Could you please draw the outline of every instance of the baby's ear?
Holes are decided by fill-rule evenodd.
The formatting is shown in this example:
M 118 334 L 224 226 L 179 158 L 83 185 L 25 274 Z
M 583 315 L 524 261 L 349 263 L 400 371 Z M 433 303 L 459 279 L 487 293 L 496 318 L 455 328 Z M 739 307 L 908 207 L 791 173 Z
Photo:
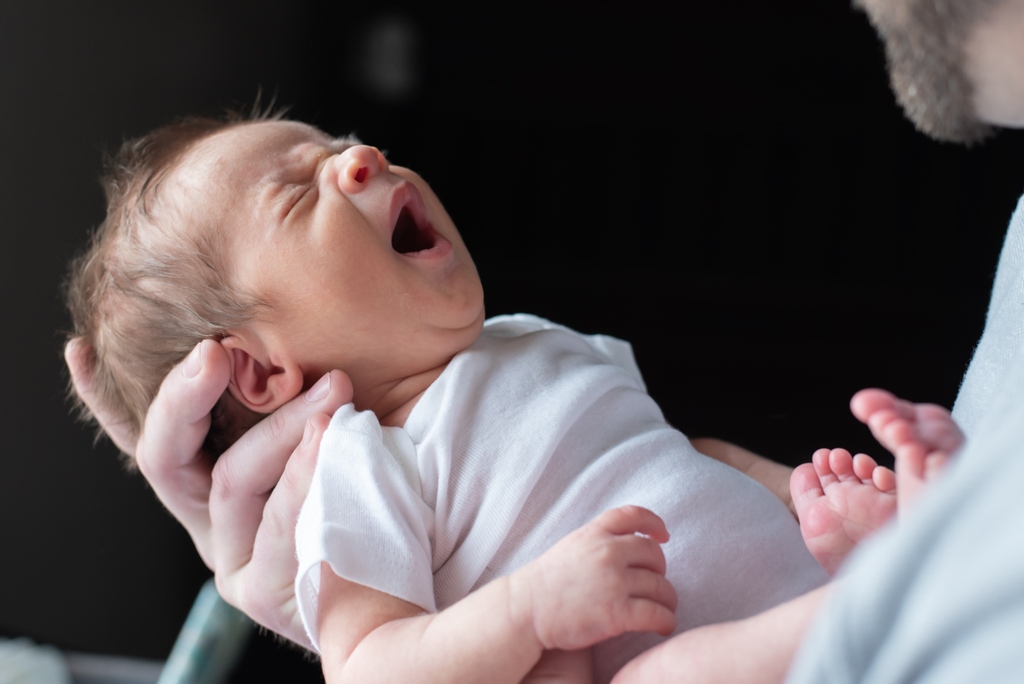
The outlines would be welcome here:
M 251 410 L 261 413 L 269 414 L 299 394 L 303 385 L 303 375 L 298 365 L 289 361 L 273 362 L 269 355 L 259 343 L 236 336 L 229 336 L 221 340 L 221 344 L 228 351 L 231 358 L 231 377 L 228 389 L 235 398 Z

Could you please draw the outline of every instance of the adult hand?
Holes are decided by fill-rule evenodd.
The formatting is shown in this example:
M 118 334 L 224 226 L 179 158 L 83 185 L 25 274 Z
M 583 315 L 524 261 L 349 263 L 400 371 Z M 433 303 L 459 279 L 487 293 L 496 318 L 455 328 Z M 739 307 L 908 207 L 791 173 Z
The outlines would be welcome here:
M 76 390 L 117 446 L 133 457 L 159 498 L 187 530 L 205 563 L 214 571 L 220 596 L 262 625 L 308 648 L 309 643 L 297 614 L 293 587 L 295 574 L 294 526 L 311 479 L 320 440 L 332 413 L 352 397 L 351 383 L 344 373 L 333 370 L 310 389 L 255 426 L 214 462 L 202 447 L 210 422 L 210 411 L 230 382 L 229 355 L 217 342 L 203 340 L 188 357 L 168 374 L 149 410 L 141 437 L 133 444 L 129 431 L 98 403 L 92 387 L 91 349 L 80 339 L 72 339 L 65 348 L 65 358 Z

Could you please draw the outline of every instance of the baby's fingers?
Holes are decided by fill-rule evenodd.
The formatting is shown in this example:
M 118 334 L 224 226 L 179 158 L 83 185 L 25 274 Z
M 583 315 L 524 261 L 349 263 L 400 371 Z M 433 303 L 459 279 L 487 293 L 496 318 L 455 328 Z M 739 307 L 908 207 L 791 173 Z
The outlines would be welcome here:
M 627 535 L 639 533 L 651 538 L 660 543 L 668 542 L 669 534 L 663 520 L 654 513 L 647 509 L 639 506 L 628 505 L 606 511 L 595 519 L 593 523 L 614 535 Z
M 661 574 L 642 569 L 629 569 L 626 574 L 626 579 L 629 590 L 629 596 L 631 600 L 647 600 L 658 604 L 674 612 L 678 602 L 677 592 L 671 583 Z
M 666 571 L 666 559 L 662 547 L 655 539 L 643 536 L 631 535 L 627 536 L 621 536 L 607 543 L 614 545 L 624 568 L 634 568 L 664 575 Z
M 664 577 L 644 571 L 631 571 L 638 574 L 629 581 L 636 584 L 638 590 L 637 594 L 629 597 L 622 606 L 623 613 L 620 617 L 622 631 L 642 632 L 649 631 L 664 635 L 672 634 L 676 625 L 675 609 L 677 602 L 677 596 L 671 585 Z M 648 576 L 641 578 L 640 573 Z

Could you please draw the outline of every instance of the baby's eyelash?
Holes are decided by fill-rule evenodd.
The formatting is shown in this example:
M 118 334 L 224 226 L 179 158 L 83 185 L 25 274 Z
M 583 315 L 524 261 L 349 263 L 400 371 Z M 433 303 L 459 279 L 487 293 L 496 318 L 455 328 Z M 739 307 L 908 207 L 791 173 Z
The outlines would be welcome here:
M 290 188 L 287 199 L 283 204 L 283 218 L 287 219 L 293 211 L 306 196 L 311 191 L 315 190 L 315 184 L 311 181 L 310 183 L 296 184 Z

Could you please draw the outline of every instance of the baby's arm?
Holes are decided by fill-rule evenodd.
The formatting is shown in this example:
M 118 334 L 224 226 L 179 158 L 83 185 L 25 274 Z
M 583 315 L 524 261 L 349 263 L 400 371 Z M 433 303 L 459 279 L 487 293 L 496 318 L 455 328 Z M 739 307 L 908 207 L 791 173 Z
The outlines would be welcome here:
M 328 682 L 414 681 L 419 682 L 520 682 L 549 649 L 570 651 L 584 648 L 627 631 L 651 631 L 668 635 L 675 627 L 676 594 L 664 576 L 665 560 L 659 544 L 669 539 L 662 520 L 643 508 L 628 506 L 607 512 L 557 543 L 548 552 L 511 575 L 493 581 L 439 613 L 428 613 L 408 602 L 335 576 L 327 564 L 323 564 L 319 606 L 319 624 L 324 674 Z
M 780 499 L 796 517 L 789 485 L 791 475 L 794 470 L 790 467 L 776 462 L 729 442 L 713 438 L 698 438 L 690 441 L 696 450 L 744 473 L 768 489 Z
M 816 614 L 831 585 L 824 586 L 744 620 L 707 625 L 686 631 L 646 651 L 628 663 L 613 679 L 612 684 L 654 684 L 682 682 L 700 682 L 704 684 L 751 682 L 762 684 L 783 681 L 803 636 Z

